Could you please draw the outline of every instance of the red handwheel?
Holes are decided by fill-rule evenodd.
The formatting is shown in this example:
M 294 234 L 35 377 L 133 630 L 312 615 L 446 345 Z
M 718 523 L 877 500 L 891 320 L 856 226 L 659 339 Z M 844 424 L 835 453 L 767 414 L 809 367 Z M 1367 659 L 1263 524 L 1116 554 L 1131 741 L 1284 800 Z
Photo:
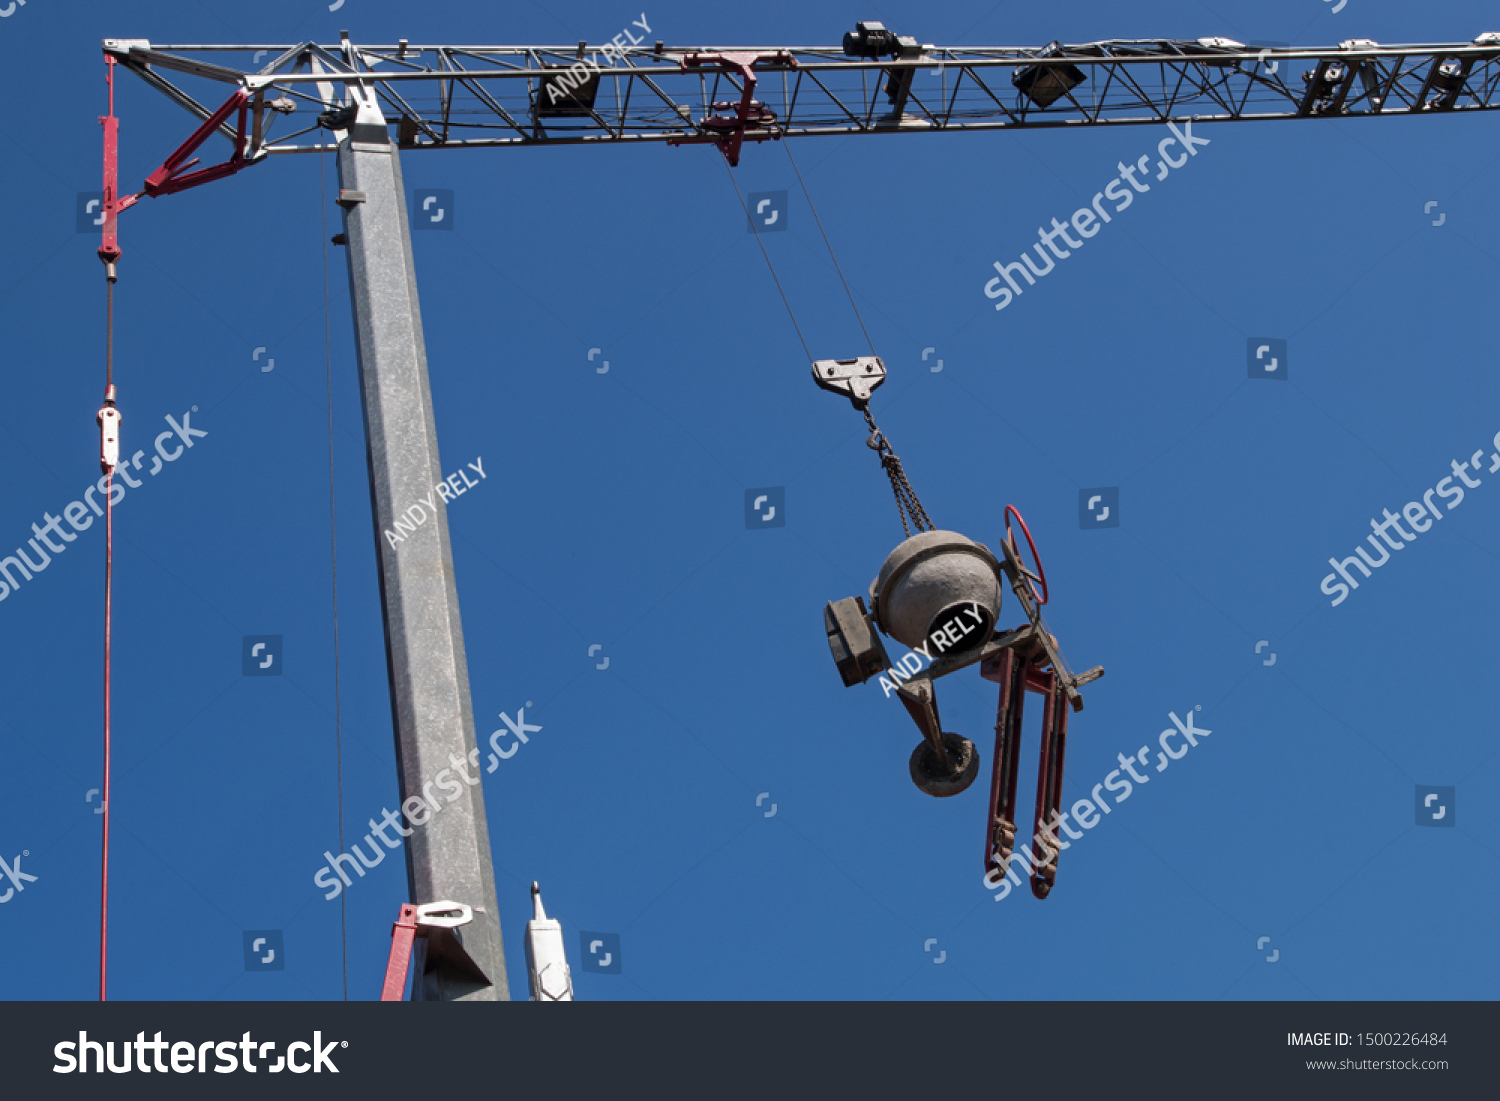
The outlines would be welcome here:
M 1006 539 L 1013 551 L 1017 551 L 1016 560 L 1020 561 L 1011 527 L 1012 514 L 1020 526 L 1027 541 L 1036 571 L 1036 578 L 1042 584 L 1040 593 L 1028 572 L 1027 579 L 1038 605 L 1046 605 L 1049 599 L 1048 588 L 1044 570 L 1031 535 L 1024 519 L 1014 506 L 1007 504 L 1005 511 Z

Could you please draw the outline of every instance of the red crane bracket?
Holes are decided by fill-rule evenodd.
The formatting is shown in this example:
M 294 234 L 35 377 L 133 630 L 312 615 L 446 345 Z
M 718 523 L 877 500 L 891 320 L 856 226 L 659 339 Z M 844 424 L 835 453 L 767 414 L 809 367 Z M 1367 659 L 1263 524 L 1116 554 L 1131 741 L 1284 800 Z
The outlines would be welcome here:
M 407 974 L 412 969 L 414 950 L 417 956 L 416 971 L 412 981 L 414 992 L 420 990 L 422 973 L 427 969 L 427 961 L 445 958 L 453 963 L 461 975 L 478 986 L 490 985 L 491 981 L 480 969 L 453 931 L 473 921 L 473 909 L 467 905 L 445 900 L 421 905 L 402 904 L 392 931 L 392 942 L 381 997 L 382 1001 L 402 1001 Z
M 247 144 L 247 104 L 251 97 L 249 92 L 242 88 L 237 90 L 215 113 L 207 118 L 194 134 L 167 159 L 162 166 L 148 176 L 144 188 L 144 193 L 152 197 L 178 192 L 234 174 L 250 163 L 245 156 Z M 236 109 L 239 113 L 234 153 L 227 162 L 184 175 L 181 171 L 198 163 L 198 158 L 188 159 Z
M 416 906 L 404 903 L 392 930 L 392 943 L 381 997 L 381 1001 L 400 1001 L 403 997 L 404 987 L 417 929 L 416 918 Z
M 731 167 L 737 167 L 743 141 L 780 140 L 780 131 L 773 129 L 776 117 L 753 99 L 757 80 L 753 67 L 758 64 L 777 64 L 795 67 L 796 61 L 790 51 L 779 50 L 762 52 L 694 52 L 683 55 L 680 64 L 683 72 L 693 69 L 716 68 L 739 75 L 743 82 L 743 91 L 735 115 L 710 116 L 699 123 L 703 128 L 720 131 L 719 136 L 669 139 L 669 145 L 691 144 L 711 141 L 718 146 Z
M 244 88 L 238 89 L 154 172 L 148 176 L 142 192 L 120 197 L 118 183 L 119 122 L 114 109 L 114 70 L 117 63 L 115 56 L 106 54 L 106 75 L 109 92 L 109 114 L 99 119 L 104 131 L 103 172 L 103 222 L 102 241 L 98 254 L 107 267 L 110 279 L 114 277 L 114 265 L 122 255 L 118 239 L 118 215 L 138 202 L 143 194 L 153 197 L 174 193 L 231 175 L 254 162 L 248 157 L 247 108 L 252 94 Z M 237 110 L 239 115 L 234 151 L 229 161 L 183 175 L 199 161 L 191 155 Z
M 97 253 L 107 266 L 109 279 L 114 277 L 113 264 L 122 256 L 118 245 L 117 214 L 135 203 L 139 196 L 130 196 L 123 200 L 118 197 L 118 120 L 114 112 L 114 68 L 116 61 L 112 56 L 106 55 L 106 79 L 108 87 L 108 115 L 99 118 L 104 134 L 103 173 L 103 198 L 102 203 L 104 220 L 101 246 Z

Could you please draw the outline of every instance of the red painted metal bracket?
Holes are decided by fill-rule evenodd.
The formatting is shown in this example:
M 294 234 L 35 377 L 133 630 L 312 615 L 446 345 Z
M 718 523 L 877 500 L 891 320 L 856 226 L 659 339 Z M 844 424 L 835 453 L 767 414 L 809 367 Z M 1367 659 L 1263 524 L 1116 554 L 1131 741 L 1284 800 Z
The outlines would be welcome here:
M 108 88 L 108 115 L 99 118 L 104 134 L 103 189 L 103 212 L 104 218 L 102 242 L 97 254 L 106 265 L 113 265 L 122 254 L 118 244 L 117 217 L 119 212 L 135 204 L 139 196 L 130 196 L 123 200 L 118 197 L 118 120 L 114 111 L 114 69 L 116 62 L 114 56 L 106 55 L 106 77 Z
M 245 155 L 247 143 L 247 109 L 250 93 L 242 88 L 236 90 L 226 102 L 200 126 L 198 130 L 155 171 L 147 177 L 143 193 L 154 197 L 178 192 L 234 174 L 248 165 Z M 182 171 L 198 163 L 198 158 L 188 159 L 236 109 L 239 113 L 234 154 L 227 162 L 184 175 Z
M 381 997 L 382 1001 L 403 1001 L 403 993 L 417 930 L 417 906 L 409 904 L 403 904 L 392 932 L 392 942 Z
M 113 274 L 113 266 L 122 256 L 118 238 L 118 214 L 136 204 L 143 194 L 153 197 L 175 193 L 234 174 L 252 163 L 247 157 L 247 107 L 252 95 L 244 88 L 238 89 L 160 167 L 147 178 L 142 193 L 119 196 L 118 154 L 119 150 L 119 122 L 114 109 L 114 74 L 116 57 L 106 54 L 106 77 L 109 90 L 109 114 L 99 119 L 104 131 L 103 206 L 104 221 L 99 256 Z M 239 116 L 234 152 L 228 161 L 184 175 L 183 171 L 198 164 L 198 158 L 191 156 L 235 110 Z
M 401 1001 L 415 949 L 415 940 L 422 938 L 425 955 L 418 955 L 417 973 L 413 978 L 413 997 L 420 1000 L 421 974 L 433 959 L 444 960 L 453 971 L 477 985 L 488 985 L 490 981 L 454 935 L 454 931 L 473 921 L 473 910 L 469 906 L 449 901 L 439 901 L 420 905 L 403 904 L 393 928 L 391 948 L 381 996 L 381 1001 Z
M 675 139 L 668 141 L 672 145 L 689 144 L 711 141 L 719 147 L 731 167 L 737 166 L 743 141 L 780 140 L 780 132 L 773 130 L 747 133 L 751 124 L 763 121 L 763 114 L 752 115 L 757 77 L 753 69 L 756 64 L 769 63 L 796 66 L 796 60 L 788 50 L 762 52 L 687 53 L 681 60 L 681 71 L 713 67 L 738 74 L 743 82 L 742 96 L 735 116 L 713 117 L 704 121 L 705 125 L 718 122 L 713 128 L 725 130 L 722 136 Z

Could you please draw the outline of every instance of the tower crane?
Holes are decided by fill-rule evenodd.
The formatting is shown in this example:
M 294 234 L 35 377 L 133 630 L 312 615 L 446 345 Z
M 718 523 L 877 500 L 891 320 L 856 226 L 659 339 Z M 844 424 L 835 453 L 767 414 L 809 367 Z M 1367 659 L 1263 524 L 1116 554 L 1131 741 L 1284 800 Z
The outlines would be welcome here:
M 1438 115 L 1494 110 L 1500 88 L 1500 33 L 1483 33 L 1467 43 L 1390 45 L 1357 38 L 1324 47 L 1257 47 L 1222 38 L 1112 40 L 1036 47 L 933 46 L 865 21 L 840 46 L 671 47 L 647 40 L 645 17 L 604 45 L 357 44 L 162 45 L 139 39 L 103 41 L 111 101 L 105 118 L 104 219 L 101 257 L 112 285 L 120 258 L 118 215 L 145 197 L 159 198 L 220 179 L 283 155 L 336 152 L 343 231 L 333 241 L 347 247 L 402 801 L 449 762 L 477 751 L 445 510 L 434 523 L 389 546 L 379 534 L 441 477 L 400 160 L 404 152 L 431 149 L 714 144 L 732 168 L 755 144 L 834 136 Z M 1078 708 L 1077 687 L 1092 678 L 1073 676 L 1037 612 L 1047 596 L 1044 576 L 1024 566 L 1009 535 L 1002 557 L 956 548 L 984 564 L 997 610 L 1000 579 L 1009 581 L 1033 625 L 985 639 L 941 670 L 932 669 L 922 691 L 902 695 L 930 746 L 912 778 L 948 794 L 960 782 L 939 726 L 929 677 L 975 662 L 1001 684 L 1001 719 L 987 829 L 986 869 L 1004 868 L 1014 831 L 1014 757 L 1020 704 L 1006 713 L 1006 691 L 1046 693 L 1045 731 L 1037 822 L 1059 794 L 1066 703 Z M 445 950 L 430 952 L 413 982 L 413 998 L 498 1000 L 509 997 L 482 789 L 471 786 L 405 846 L 412 906 L 432 908 L 440 899 L 473 917 L 444 932 Z M 134 193 L 121 193 L 117 170 L 119 123 L 114 113 L 114 72 L 123 67 L 197 118 L 197 129 Z M 871 677 L 884 658 L 861 603 L 829 605 L 826 625 L 847 684 Z M 213 138 L 228 139 L 224 161 L 201 169 L 194 154 Z M 184 78 L 219 86 L 218 95 L 192 94 Z M 886 562 L 892 572 L 906 571 L 920 554 Z M 1031 886 L 1044 897 L 1056 861 Z

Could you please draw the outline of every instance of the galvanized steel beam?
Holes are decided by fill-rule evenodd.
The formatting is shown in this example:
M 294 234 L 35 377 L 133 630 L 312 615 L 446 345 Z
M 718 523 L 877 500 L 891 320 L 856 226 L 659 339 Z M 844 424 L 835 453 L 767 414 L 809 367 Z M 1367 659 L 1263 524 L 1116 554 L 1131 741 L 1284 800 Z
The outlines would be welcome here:
M 451 803 L 433 784 L 445 769 L 457 784 L 456 759 L 476 782 L 480 775 L 467 668 L 444 501 L 433 489 L 442 477 L 399 156 L 371 96 L 339 146 L 338 165 L 355 324 L 401 799 L 437 803 L 423 826 L 407 818 L 413 832 L 405 841 L 410 902 L 419 905 L 447 899 L 473 907 L 474 921 L 450 932 L 464 951 L 428 952 L 413 985 L 413 1000 L 505 1000 L 509 997 L 482 785 L 461 783 L 462 792 Z M 401 517 L 415 518 L 414 506 L 427 515 L 399 540 L 387 537 Z M 483 977 L 463 961 L 465 952 Z

